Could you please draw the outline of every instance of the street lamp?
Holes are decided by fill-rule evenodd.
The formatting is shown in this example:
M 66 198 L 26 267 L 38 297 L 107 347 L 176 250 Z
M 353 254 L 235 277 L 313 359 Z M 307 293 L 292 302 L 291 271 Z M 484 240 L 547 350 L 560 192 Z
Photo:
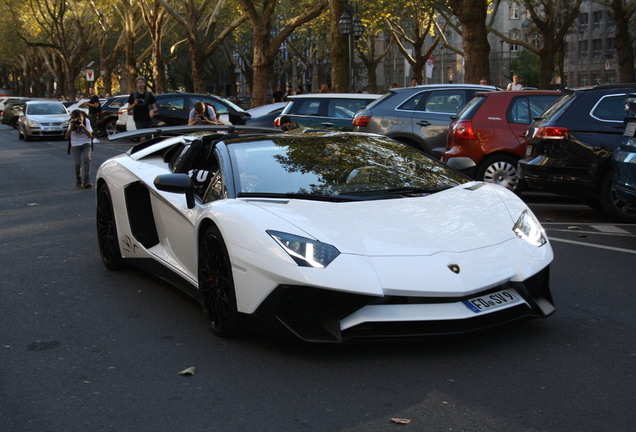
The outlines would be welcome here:
M 338 27 L 341 34 L 348 37 L 349 61 L 349 91 L 354 92 L 353 76 L 354 74 L 354 64 L 353 41 L 359 39 L 364 32 L 364 27 L 359 17 L 357 17 L 355 7 L 347 2 L 345 5 L 345 9 L 338 22 Z

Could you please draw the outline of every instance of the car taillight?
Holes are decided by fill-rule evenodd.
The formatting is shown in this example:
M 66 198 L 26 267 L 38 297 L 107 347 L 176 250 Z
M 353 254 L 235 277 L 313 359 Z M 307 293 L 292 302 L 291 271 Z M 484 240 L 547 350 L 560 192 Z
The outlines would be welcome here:
M 278 128 L 279 126 L 280 128 L 280 117 L 276 117 L 278 118 L 275 118 L 274 123 L 274 127 Z
M 355 116 L 352 122 L 353 126 L 364 127 L 366 127 L 369 123 L 372 117 L 369 115 L 361 115 L 359 116 Z
M 460 120 L 453 126 L 452 133 L 453 138 L 462 139 L 476 139 L 476 137 L 472 125 L 472 121 L 468 120 Z
M 118 115 L 122 115 L 123 114 L 125 110 L 122 108 L 121 107 L 118 111 Z
M 535 129 L 533 136 L 535 138 L 544 139 L 557 140 L 564 139 L 568 135 L 569 131 L 566 127 L 559 127 L 549 126 L 547 127 L 539 127 Z

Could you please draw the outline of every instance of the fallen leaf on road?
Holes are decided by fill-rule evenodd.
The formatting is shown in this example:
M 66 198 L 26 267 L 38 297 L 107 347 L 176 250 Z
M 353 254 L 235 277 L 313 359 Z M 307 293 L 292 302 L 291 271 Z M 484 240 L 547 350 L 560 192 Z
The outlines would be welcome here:
M 194 375 L 196 370 L 197 369 L 193 366 L 183 370 L 178 373 L 180 375 Z
M 393 423 L 400 424 L 410 424 L 411 422 L 411 420 L 410 419 L 396 418 L 391 418 L 391 420 Z

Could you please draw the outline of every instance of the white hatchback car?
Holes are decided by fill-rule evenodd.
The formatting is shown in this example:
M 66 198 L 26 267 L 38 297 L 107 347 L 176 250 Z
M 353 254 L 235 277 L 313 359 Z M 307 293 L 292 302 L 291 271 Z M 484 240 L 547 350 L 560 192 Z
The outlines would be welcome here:
M 19 138 L 29 141 L 36 137 L 63 138 L 67 129 L 70 116 L 65 106 L 60 101 L 48 101 L 39 100 L 35 101 L 27 101 L 23 112 L 18 121 L 18 126 Z

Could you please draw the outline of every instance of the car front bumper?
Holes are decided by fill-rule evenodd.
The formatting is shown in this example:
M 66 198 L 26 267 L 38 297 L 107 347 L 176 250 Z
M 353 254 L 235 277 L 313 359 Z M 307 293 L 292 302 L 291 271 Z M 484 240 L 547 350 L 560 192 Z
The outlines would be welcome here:
M 461 297 L 422 297 L 390 296 L 382 297 L 340 292 L 302 286 L 279 286 L 263 302 L 254 315 L 264 321 L 286 330 L 302 340 L 312 342 L 339 343 L 392 340 L 399 341 L 419 339 L 432 336 L 469 333 L 524 318 L 547 317 L 555 311 L 549 285 L 549 265 L 538 273 L 522 282 L 508 282 L 479 293 Z M 472 299 L 495 294 L 503 290 L 512 292 L 520 298 L 509 306 L 487 311 L 477 311 L 466 303 Z

